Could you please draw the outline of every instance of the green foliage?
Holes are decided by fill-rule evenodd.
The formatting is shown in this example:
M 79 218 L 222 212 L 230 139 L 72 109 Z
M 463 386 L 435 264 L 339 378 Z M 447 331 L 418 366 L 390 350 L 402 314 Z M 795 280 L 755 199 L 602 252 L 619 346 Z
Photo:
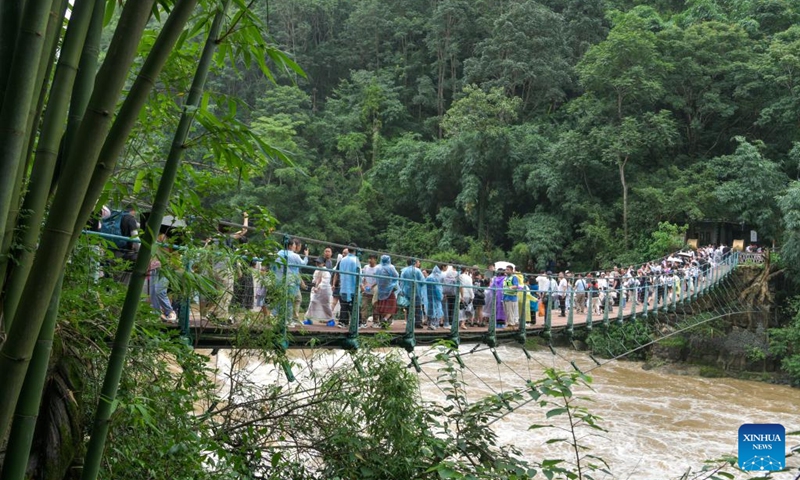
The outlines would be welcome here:
M 555 215 L 542 212 L 528 214 L 522 218 L 512 218 L 509 222 L 509 233 L 512 239 L 524 242 L 515 246 L 514 252 L 518 252 L 519 258 L 515 259 L 518 265 L 526 265 L 530 263 L 540 270 L 545 267 L 548 261 L 557 257 L 569 242 L 569 233 L 562 218 Z
M 111 419 L 108 450 L 100 478 L 159 478 L 166 472 L 170 476 L 184 478 L 221 478 L 209 463 L 215 458 L 226 459 L 231 456 L 215 438 L 211 425 L 201 422 L 194 412 L 201 410 L 216 400 L 217 386 L 209 371 L 206 357 L 195 352 L 173 333 L 163 330 L 159 316 L 143 307 L 130 347 L 136 354 L 130 357 L 126 365 Z M 118 317 L 125 291 L 124 285 L 112 280 L 113 269 L 103 268 L 107 276 L 95 283 L 91 281 L 93 271 L 100 267 L 99 248 L 88 244 L 79 247 L 65 282 L 62 297 L 62 310 L 68 320 L 61 325 L 62 336 L 69 347 L 67 355 L 78 361 L 85 385 L 78 391 L 74 391 L 75 399 L 85 409 L 83 418 L 92 419 L 90 408 L 96 406 L 110 347 L 106 340 L 115 332 L 109 320 Z
M 520 105 L 520 99 L 515 97 L 507 97 L 501 88 L 493 88 L 488 93 L 473 85 L 466 85 L 463 90 L 463 96 L 452 105 L 442 122 L 442 127 L 447 135 L 454 136 L 482 133 L 491 134 L 512 123 L 517 117 L 517 111 Z
M 539 110 L 543 108 L 550 108 L 563 102 L 566 97 L 566 91 L 571 87 L 572 77 L 564 18 L 538 2 L 521 2 L 512 4 L 494 20 L 491 33 L 476 46 L 476 56 L 466 60 L 464 74 L 468 82 L 480 83 L 483 88 L 501 88 L 507 95 L 520 97 L 523 110 Z
M 684 237 L 688 229 L 688 225 L 680 226 L 665 222 L 660 222 L 657 229 L 651 233 L 651 239 L 646 245 L 646 251 L 642 252 L 644 257 L 654 259 L 659 258 L 679 250 L 685 246 Z
M 516 263 L 539 265 L 554 259 L 587 268 L 644 261 L 664 246 L 650 235 L 664 222 L 684 226 L 705 219 L 750 223 L 765 238 L 791 241 L 792 230 L 779 223 L 775 199 L 800 164 L 792 150 L 797 131 L 793 48 L 799 36 L 789 20 L 799 15 L 796 6 L 704 1 L 655 3 L 580 1 L 473 5 L 463 1 L 384 3 L 347 0 L 279 2 L 254 8 L 279 45 L 310 73 L 306 79 L 290 71 L 275 75 L 279 85 L 264 89 L 255 83 L 242 53 L 234 65 L 237 75 L 220 72 L 219 90 L 240 98 L 235 116 L 276 150 L 257 161 L 246 151 L 208 152 L 225 160 L 229 178 L 213 178 L 221 190 L 205 203 L 257 204 L 272 209 L 283 230 L 338 242 L 349 241 L 399 253 L 430 256 L 443 249 L 465 256 L 477 241 L 483 250 L 512 251 Z M 292 153 L 294 167 L 263 161 L 281 152 Z M 231 110 L 211 97 L 214 113 Z
M 800 307 L 800 300 L 794 299 L 790 312 L 794 315 L 785 325 L 780 328 L 773 328 L 769 329 L 769 353 L 776 356 L 781 359 L 781 367 L 788 375 L 793 385 L 800 385 Z
M 774 238 L 778 215 L 778 210 L 775 199 L 775 191 L 782 191 L 788 180 L 787 176 L 781 172 L 779 165 L 761 155 L 758 145 L 751 144 L 742 137 L 734 138 L 739 144 L 734 154 L 712 159 L 711 167 L 715 172 L 719 182 L 715 192 L 720 202 L 728 207 L 730 214 L 737 216 L 746 222 L 757 227 L 763 237 Z
M 651 342 L 651 337 L 648 324 L 637 321 L 631 321 L 618 325 L 614 323 L 610 324 L 608 329 L 604 328 L 594 328 L 585 341 L 594 354 L 607 358 L 612 358 L 626 354 L 626 358 L 642 360 L 646 358 L 647 349 L 642 347 Z
M 782 223 L 785 229 L 784 234 L 784 239 L 780 254 L 782 262 L 795 274 L 789 278 L 798 278 L 798 265 L 800 265 L 800 181 L 791 181 L 785 193 L 777 198 L 777 202 L 782 216 Z M 794 150 L 800 150 L 797 146 Z
M 589 397 L 575 395 L 574 390 L 578 388 L 591 388 L 592 377 L 576 372 L 567 373 L 547 368 L 542 379 L 531 383 L 531 395 L 541 407 L 546 409 L 545 418 L 552 423 L 531 425 L 528 429 L 551 428 L 566 436 L 553 438 L 547 441 L 548 444 L 565 443 L 573 454 L 571 459 L 544 459 L 539 464 L 545 476 L 549 479 L 554 477 L 574 479 L 591 479 L 597 474 L 611 475 L 609 467 L 602 458 L 588 453 L 589 448 L 581 442 L 589 436 L 599 436 L 606 431 L 600 424 L 602 418 L 593 414 L 583 405 L 578 402 L 591 402 Z

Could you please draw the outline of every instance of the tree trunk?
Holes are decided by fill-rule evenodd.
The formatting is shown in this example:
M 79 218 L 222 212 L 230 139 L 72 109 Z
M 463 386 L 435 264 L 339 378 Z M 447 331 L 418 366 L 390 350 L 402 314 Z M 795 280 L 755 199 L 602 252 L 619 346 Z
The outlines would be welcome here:
M 177 174 L 191 123 L 194 117 L 193 110 L 198 107 L 216 48 L 218 37 L 230 0 L 225 0 L 224 4 L 215 17 L 192 83 L 161 179 L 143 237 L 142 243 L 126 295 L 98 405 L 84 464 L 82 480 L 95 480 L 98 476 L 114 402 L 124 366 L 129 341 L 135 322 L 136 313 L 141 302 L 141 295 L 157 233 L 160 229 L 161 224 Z M 173 13 L 185 6 L 187 20 L 197 0 L 182 0 Z
M 624 240 L 624 245 L 627 250 L 629 247 L 628 222 L 628 189 L 625 176 L 625 167 L 629 158 L 627 155 L 623 160 L 618 163 L 623 195 L 623 218 Z
M 35 343 L 40 331 L 51 298 L 66 261 L 79 209 L 84 200 L 89 181 L 87 172 L 93 170 L 103 141 L 108 132 L 116 105 L 138 49 L 138 45 L 151 13 L 154 0 L 139 0 L 135 2 L 126 2 L 104 63 L 96 78 L 97 82 L 85 117 L 78 132 L 76 141 L 68 155 L 65 174 L 70 181 L 63 184 L 56 193 L 30 274 L 6 340 L 0 349 L 0 385 L 5 386 L 0 393 L 0 439 L 6 436 Z

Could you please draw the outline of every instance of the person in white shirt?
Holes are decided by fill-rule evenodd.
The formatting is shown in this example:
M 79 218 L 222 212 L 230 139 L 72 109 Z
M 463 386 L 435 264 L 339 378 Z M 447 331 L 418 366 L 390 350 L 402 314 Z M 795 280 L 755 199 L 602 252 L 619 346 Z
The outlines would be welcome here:
M 362 293 L 360 312 L 360 324 L 367 324 L 372 316 L 374 292 L 377 284 L 377 279 L 373 276 L 378 268 L 377 263 L 377 254 L 371 253 L 368 258 L 368 265 L 361 268 L 362 279 L 360 288 Z
M 460 327 L 463 328 L 466 324 L 473 325 L 474 311 L 473 303 L 474 295 L 473 282 L 472 277 L 468 270 L 463 270 L 459 277 L 460 291 L 460 300 L 459 317 Z
M 560 317 L 565 317 L 567 291 L 568 287 L 568 283 L 565 277 L 564 273 L 560 273 L 558 283 L 558 291 L 560 311 Z
M 577 313 L 581 314 L 585 314 L 586 298 L 587 284 L 580 273 L 576 275 L 576 280 L 574 285 L 575 295 L 575 306 Z

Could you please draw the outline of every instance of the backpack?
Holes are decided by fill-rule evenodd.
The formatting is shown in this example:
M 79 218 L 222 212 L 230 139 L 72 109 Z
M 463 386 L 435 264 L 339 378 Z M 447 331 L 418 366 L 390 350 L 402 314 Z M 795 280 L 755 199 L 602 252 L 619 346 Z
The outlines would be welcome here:
M 442 280 L 443 288 L 443 294 L 447 296 L 455 296 L 457 288 L 456 286 L 457 280 L 457 273 L 456 276 L 448 275 L 443 276 Z
M 102 220 L 100 232 L 106 234 L 118 236 L 122 236 L 121 225 L 122 220 L 127 213 L 123 211 L 112 211 L 110 216 Z M 106 239 L 115 244 L 120 249 L 126 249 L 128 245 L 129 241 L 124 239 Z

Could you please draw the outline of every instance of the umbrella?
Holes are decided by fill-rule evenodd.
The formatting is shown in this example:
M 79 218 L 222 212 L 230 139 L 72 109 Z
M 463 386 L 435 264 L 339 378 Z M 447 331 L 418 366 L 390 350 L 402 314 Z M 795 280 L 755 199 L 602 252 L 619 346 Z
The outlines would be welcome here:
M 679 252 L 678 255 L 681 256 L 689 257 L 693 257 L 693 253 L 689 252 Z
M 503 261 L 499 261 L 494 263 L 495 270 L 496 269 L 505 269 L 509 266 L 515 267 L 515 265 L 509 262 Z
M 672 256 L 667 259 L 667 262 L 680 263 L 684 262 L 682 261 L 684 260 Z

